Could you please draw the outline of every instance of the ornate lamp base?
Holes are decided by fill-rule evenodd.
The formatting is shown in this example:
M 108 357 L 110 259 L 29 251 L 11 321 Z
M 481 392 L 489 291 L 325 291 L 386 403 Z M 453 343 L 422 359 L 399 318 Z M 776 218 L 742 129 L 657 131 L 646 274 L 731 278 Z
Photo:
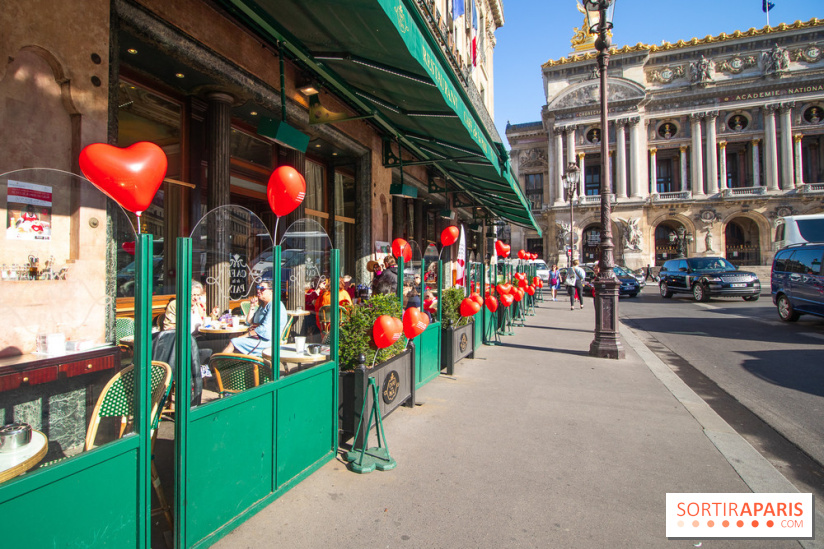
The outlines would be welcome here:
M 596 320 L 595 337 L 590 346 L 589 355 L 600 358 L 621 359 L 625 358 L 625 351 L 618 335 L 618 303 L 620 282 L 614 278 L 596 280 L 594 284 L 596 289 L 595 307 Z

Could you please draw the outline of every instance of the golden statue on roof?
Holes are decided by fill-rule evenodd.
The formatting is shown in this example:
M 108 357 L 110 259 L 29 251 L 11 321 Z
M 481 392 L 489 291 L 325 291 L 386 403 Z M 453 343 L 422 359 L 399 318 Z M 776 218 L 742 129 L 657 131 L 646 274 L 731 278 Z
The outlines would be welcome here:
M 574 34 L 571 43 L 575 52 L 591 50 L 595 51 L 595 41 L 597 38 L 597 34 L 591 32 L 586 10 L 583 5 L 576 0 L 576 6 L 579 12 L 584 15 L 584 19 L 581 28 L 576 27 L 572 30 Z M 597 24 L 600 15 L 598 12 L 593 12 L 589 17 Z M 608 35 L 612 35 L 611 30 Z

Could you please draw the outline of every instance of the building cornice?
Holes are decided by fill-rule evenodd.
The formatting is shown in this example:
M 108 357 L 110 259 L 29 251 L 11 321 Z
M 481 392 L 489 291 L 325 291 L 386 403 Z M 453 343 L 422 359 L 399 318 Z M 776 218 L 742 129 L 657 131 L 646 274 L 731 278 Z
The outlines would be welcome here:
M 636 52 L 648 52 L 652 53 L 667 52 L 684 48 L 721 43 L 744 38 L 762 37 L 772 34 L 790 31 L 824 26 L 824 20 L 813 18 L 806 22 L 797 21 L 791 25 L 784 23 L 774 26 L 766 26 L 760 29 L 751 28 L 744 32 L 737 30 L 730 34 L 722 33 L 716 36 L 709 35 L 701 39 L 693 37 L 690 41 L 679 40 L 675 43 L 664 42 L 660 45 L 651 45 L 639 43 L 634 46 L 624 46 L 620 48 L 611 48 L 609 52 L 613 55 Z M 566 64 L 594 60 L 597 56 L 597 51 L 574 55 L 556 60 L 550 60 L 543 64 L 542 68 L 546 69 Z

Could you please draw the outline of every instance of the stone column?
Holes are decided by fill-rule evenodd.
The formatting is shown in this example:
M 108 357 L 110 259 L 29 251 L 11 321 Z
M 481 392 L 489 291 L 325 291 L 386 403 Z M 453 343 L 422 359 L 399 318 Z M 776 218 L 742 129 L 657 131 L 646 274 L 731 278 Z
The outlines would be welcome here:
M 753 179 L 752 186 L 757 187 L 762 185 L 761 179 L 760 168 L 760 150 L 759 146 L 760 140 L 758 139 L 753 139 L 751 143 L 752 147 L 752 159 Z
M 716 129 L 717 111 L 711 111 L 706 114 L 705 122 L 706 124 L 706 167 L 707 192 L 710 196 L 718 193 L 718 170 Z
M 690 121 L 692 137 L 691 152 L 691 173 L 692 193 L 694 197 L 705 196 L 703 180 L 702 134 L 701 125 L 701 120 L 704 116 L 703 113 L 694 113 L 690 115 Z
M 658 192 L 657 187 L 657 148 L 653 147 L 649 149 L 649 168 L 650 172 L 649 185 L 650 193 L 655 194 Z
M 688 146 L 682 145 L 680 148 L 680 171 L 681 177 L 680 188 L 681 192 L 689 190 L 688 163 L 687 156 Z
M 775 113 L 778 107 L 775 103 L 764 106 L 764 126 L 765 134 L 764 138 L 765 154 L 765 180 L 768 191 L 779 191 L 778 158 Z
M 226 93 L 215 92 L 207 95 L 208 106 L 207 111 L 208 182 L 207 203 L 208 210 L 230 203 L 230 149 L 231 127 L 231 108 L 235 98 Z
M 574 163 L 577 161 L 576 156 L 576 148 L 575 144 L 576 138 L 576 126 L 572 125 L 565 128 L 566 132 L 566 148 L 567 146 L 566 155 L 567 163 Z
M 644 132 L 640 117 L 630 119 L 630 185 L 632 198 L 644 198 L 648 194 L 643 190 L 646 187 L 644 173 L 647 163 L 645 156 L 643 153 L 646 147 L 642 147 Z
M 726 140 L 718 142 L 720 161 L 720 168 L 719 183 L 720 189 L 722 193 L 727 187 L 727 174 L 726 151 Z
M 780 140 L 781 162 L 781 188 L 787 190 L 795 187 L 794 169 L 792 125 L 791 114 L 794 103 L 781 104 L 779 111 L 780 115 L 781 133 Z
M 219 207 L 230 203 L 230 157 L 231 109 L 234 98 L 226 93 L 214 92 L 207 95 L 207 129 L 208 167 L 207 210 L 211 211 Z M 225 261 L 215 262 L 207 267 L 208 275 L 216 283 L 207 285 L 207 310 L 217 307 L 222 312 L 229 310 L 229 295 L 228 291 L 230 276 L 228 259 L 229 249 L 229 218 L 224 211 L 214 224 L 209 225 L 209 237 L 213 243 L 213 250 L 217 258 L 225 259 Z
M 627 198 L 626 165 L 626 131 L 627 119 L 621 119 L 616 121 L 616 159 L 617 163 L 616 170 L 616 180 L 615 184 L 617 199 Z
M 563 178 L 566 165 L 564 161 L 563 146 L 563 128 L 557 127 L 553 127 L 554 145 L 554 169 L 550 176 L 553 180 L 554 188 L 554 205 L 562 205 L 565 201 L 563 186 Z
M 578 152 L 578 163 L 580 171 L 579 186 L 578 193 L 580 197 L 585 196 L 585 176 L 586 172 L 585 159 L 585 152 Z
M 801 134 L 794 135 L 795 147 L 795 183 L 796 187 L 800 187 L 804 184 L 803 179 L 802 143 L 803 135 Z

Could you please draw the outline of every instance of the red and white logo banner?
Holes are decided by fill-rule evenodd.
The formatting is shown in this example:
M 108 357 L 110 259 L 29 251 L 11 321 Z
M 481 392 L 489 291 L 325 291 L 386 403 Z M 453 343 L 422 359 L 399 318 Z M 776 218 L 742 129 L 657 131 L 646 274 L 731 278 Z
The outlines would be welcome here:
M 719 538 L 732 538 L 747 539 L 770 538 L 813 539 L 814 513 L 813 496 L 809 493 L 667 493 L 666 498 L 666 538 L 706 539 Z

